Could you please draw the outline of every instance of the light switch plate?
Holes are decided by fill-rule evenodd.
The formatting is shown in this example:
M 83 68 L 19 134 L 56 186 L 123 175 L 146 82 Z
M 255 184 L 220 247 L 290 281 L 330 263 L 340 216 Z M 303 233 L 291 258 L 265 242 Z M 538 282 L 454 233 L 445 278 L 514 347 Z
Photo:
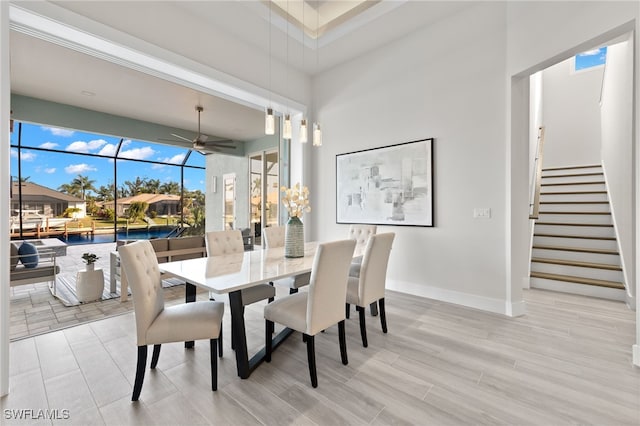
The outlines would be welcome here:
M 488 219 L 491 218 L 491 209 L 489 208 L 474 208 L 473 215 L 474 218 Z

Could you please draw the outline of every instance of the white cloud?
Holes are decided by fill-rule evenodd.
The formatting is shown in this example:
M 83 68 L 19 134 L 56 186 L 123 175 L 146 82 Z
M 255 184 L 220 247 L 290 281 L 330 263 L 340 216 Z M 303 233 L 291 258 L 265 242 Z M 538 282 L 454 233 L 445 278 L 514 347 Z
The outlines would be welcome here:
M 166 167 L 166 165 L 162 164 L 152 164 L 151 167 L 151 169 L 156 170 L 162 169 Z
M 83 153 L 88 153 L 95 150 L 100 148 L 108 143 L 102 139 L 97 140 L 93 140 L 88 142 L 82 141 L 76 141 L 67 146 L 65 150 L 67 151 Z
M 23 150 L 20 157 L 22 161 L 33 161 L 38 156 L 35 153 Z M 17 149 L 11 149 L 10 152 L 10 156 L 14 158 L 18 158 L 18 153 Z
M 167 157 L 158 159 L 158 161 L 169 164 L 182 164 L 183 161 L 186 154 L 182 153 L 181 154 L 177 154 L 172 157 Z M 161 169 L 167 166 L 161 164 L 153 164 L 151 169 Z
M 580 56 L 594 56 L 599 54 L 600 53 L 600 49 L 594 49 L 592 50 L 586 51 L 579 54 L 577 55 Z
M 56 172 L 56 168 L 45 168 L 44 171 L 45 173 L 50 174 L 54 174 Z
M 110 156 L 114 156 L 115 155 L 117 146 L 113 144 L 107 144 L 97 153 L 100 155 Z
M 72 130 L 65 129 L 53 127 L 42 126 L 41 128 L 42 130 L 51 132 L 52 134 L 57 136 L 68 137 L 72 136 L 75 132 Z
M 59 144 L 52 142 L 46 142 L 42 144 L 38 147 L 45 149 L 53 149 L 60 145 Z
M 155 152 L 150 146 L 139 148 L 135 148 L 128 150 L 122 151 L 121 149 L 119 156 L 120 158 L 137 159 L 147 159 L 153 156 Z
M 66 173 L 71 174 L 80 174 L 85 173 L 91 171 L 97 171 L 97 169 L 96 168 L 85 163 L 81 163 L 81 164 L 70 165 L 66 167 L 64 169 Z

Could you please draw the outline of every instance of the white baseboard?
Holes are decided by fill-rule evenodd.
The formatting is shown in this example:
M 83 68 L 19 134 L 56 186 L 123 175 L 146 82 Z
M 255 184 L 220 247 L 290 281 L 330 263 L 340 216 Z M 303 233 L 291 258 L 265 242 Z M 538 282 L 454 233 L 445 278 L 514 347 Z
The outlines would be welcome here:
M 507 302 L 501 299 L 492 298 L 451 290 L 410 282 L 387 279 L 387 289 L 404 293 L 469 307 L 490 312 L 497 313 L 509 316 L 516 316 L 523 315 L 525 311 L 525 302 L 521 301 L 516 303 Z
M 635 343 L 632 347 L 633 357 L 633 364 L 639 367 L 640 367 L 640 345 L 636 344 Z

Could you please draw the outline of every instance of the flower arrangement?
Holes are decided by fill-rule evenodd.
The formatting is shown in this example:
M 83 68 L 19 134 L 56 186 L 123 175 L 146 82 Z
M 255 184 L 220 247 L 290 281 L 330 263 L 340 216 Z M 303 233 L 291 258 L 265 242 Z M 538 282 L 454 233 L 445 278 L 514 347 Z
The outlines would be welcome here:
M 80 257 L 84 260 L 85 263 L 89 265 L 95 263 L 99 258 L 96 254 L 92 253 L 82 253 L 84 254 Z
M 284 186 L 281 187 L 281 191 L 284 195 L 282 201 L 289 214 L 289 217 L 301 217 L 304 212 L 310 212 L 311 208 L 309 205 L 309 189 L 305 186 L 301 187 L 300 183 L 298 183 L 290 189 Z

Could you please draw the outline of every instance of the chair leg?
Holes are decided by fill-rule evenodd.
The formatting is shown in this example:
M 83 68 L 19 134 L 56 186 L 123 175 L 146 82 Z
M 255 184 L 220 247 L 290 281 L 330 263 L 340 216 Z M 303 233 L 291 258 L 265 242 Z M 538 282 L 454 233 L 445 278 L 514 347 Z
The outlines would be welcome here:
M 347 303 L 345 309 L 345 313 L 346 319 L 349 319 L 350 317 L 350 304 Z
M 223 332 L 222 327 L 223 325 L 221 321 L 220 328 L 220 332 L 217 340 L 218 340 L 218 355 L 221 359 L 223 356 Z
M 305 334 L 305 336 L 307 347 L 307 352 L 309 368 L 310 377 L 313 389 L 318 386 L 317 381 L 317 376 L 315 356 L 315 351 L 314 336 L 310 336 Z
M 347 365 L 348 363 L 346 343 L 345 330 L 345 321 L 343 320 L 338 323 L 339 333 L 339 338 L 341 358 L 343 365 Z
M 377 316 L 378 314 L 378 307 L 376 302 L 374 302 L 370 304 L 370 311 L 372 316 Z
M 217 360 L 218 356 L 217 352 L 218 344 L 217 339 L 210 339 L 210 346 L 211 368 L 212 391 L 217 391 L 217 366 L 218 362 Z
M 155 369 L 157 365 L 159 358 L 161 346 L 160 344 L 156 344 L 155 346 L 154 344 L 152 358 L 150 369 Z
M 365 308 L 363 307 L 357 306 L 356 308 L 358 312 L 359 316 L 360 329 L 362 341 L 364 347 L 368 347 L 367 337 L 366 333 L 365 312 Z
M 147 346 L 145 345 L 143 346 L 138 346 L 138 356 L 136 373 L 133 392 L 132 397 L 132 401 L 138 401 L 141 391 L 144 379 L 146 367 L 147 355 Z
M 298 293 L 298 289 L 296 288 L 290 288 L 289 293 L 289 294 L 293 294 Z
M 385 302 L 384 298 L 382 298 L 378 301 L 380 313 L 380 319 L 383 333 L 387 333 L 386 315 L 385 308 Z
M 265 362 L 271 362 L 272 344 L 272 336 L 274 329 L 274 322 L 267 320 L 265 320 Z

